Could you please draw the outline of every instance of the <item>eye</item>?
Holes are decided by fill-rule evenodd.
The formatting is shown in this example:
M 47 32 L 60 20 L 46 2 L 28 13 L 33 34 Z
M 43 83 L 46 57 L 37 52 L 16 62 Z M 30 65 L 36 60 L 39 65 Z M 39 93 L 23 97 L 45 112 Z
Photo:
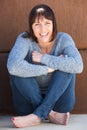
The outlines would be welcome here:
M 44 24 L 49 25 L 53 23 L 49 21 L 48 21 Z
M 48 24 L 50 24 L 50 22 L 45 23 Z
M 37 23 L 36 22 L 35 26 L 39 26 L 41 24 Z

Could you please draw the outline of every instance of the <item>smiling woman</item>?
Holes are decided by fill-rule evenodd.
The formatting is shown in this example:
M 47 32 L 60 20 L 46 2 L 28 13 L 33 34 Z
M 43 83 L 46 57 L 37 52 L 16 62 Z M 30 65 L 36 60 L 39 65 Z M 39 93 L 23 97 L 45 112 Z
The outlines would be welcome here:
M 35 37 L 36 37 L 39 44 L 42 48 L 47 47 L 45 46 L 50 47 L 48 46 L 52 43 L 50 43 L 52 36 L 53 29 L 53 25 L 52 21 L 47 19 L 42 16 L 42 17 L 39 18 L 39 22 L 38 19 L 36 19 L 32 26 L 33 31 L 35 35 Z
M 19 35 L 9 55 L 7 65 L 8 70 L 10 77 L 10 81 L 12 89 L 13 95 L 13 100 L 15 111 L 22 116 L 12 118 L 12 121 L 15 126 L 20 128 L 38 125 L 44 120 L 47 119 L 52 123 L 63 125 L 67 125 L 68 124 L 69 116 L 70 113 L 74 107 L 75 101 L 75 74 L 77 73 L 81 73 L 83 69 L 83 63 L 82 58 L 73 40 L 69 34 L 62 32 L 57 32 L 57 28 L 56 21 L 54 14 L 52 10 L 49 6 L 41 4 L 42 5 L 36 5 L 31 11 L 29 15 L 29 31 L 23 33 Z

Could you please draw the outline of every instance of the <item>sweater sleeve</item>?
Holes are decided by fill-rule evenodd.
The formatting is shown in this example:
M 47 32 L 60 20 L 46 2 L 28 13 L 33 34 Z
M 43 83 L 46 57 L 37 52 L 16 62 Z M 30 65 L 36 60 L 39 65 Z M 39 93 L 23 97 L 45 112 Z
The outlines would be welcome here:
M 29 42 L 32 42 L 28 39 L 25 39 L 21 37 L 21 35 L 19 36 L 18 37 L 10 53 L 9 54 L 7 62 L 7 66 L 8 72 L 12 75 L 23 77 L 31 77 L 35 76 L 46 75 L 48 72 L 48 68 L 45 64 L 44 66 L 32 64 L 26 61 L 25 58 L 29 50 L 30 46 L 29 47 Z
M 56 56 L 45 54 L 43 55 L 41 59 L 41 63 L 42 63 L 50 67 L 51 68 L 52 68 L 56 70 L 58 70 L 69 73 L 81 73 L 83 69 L 83 63 L 82 58 L 79 52 L 74 43 L 74 42 L 71 37 L 67 34 L 65 34 L 60 41 L 61 41 L 60 46 L 61 54 L 60 56 Z

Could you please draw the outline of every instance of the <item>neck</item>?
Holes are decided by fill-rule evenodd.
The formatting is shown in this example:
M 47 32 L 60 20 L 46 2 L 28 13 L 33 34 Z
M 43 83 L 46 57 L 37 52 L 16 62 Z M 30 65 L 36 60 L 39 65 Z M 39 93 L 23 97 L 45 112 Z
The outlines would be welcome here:
M 39 44 L 39 46 L 41 50 L 41 51 L 44 55 L 45 53 L 49 54 L 52 49 L 52 48 L 54 44 L 54 42 L 49 42 L 51 43 L 45 43 L 47 44 L 42 43 L 44 44 Z

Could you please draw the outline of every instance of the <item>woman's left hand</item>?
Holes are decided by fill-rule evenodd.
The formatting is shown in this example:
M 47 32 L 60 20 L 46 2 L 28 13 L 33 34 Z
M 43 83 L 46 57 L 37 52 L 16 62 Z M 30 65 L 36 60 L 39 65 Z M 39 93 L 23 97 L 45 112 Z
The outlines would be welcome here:
M 32 60 L 35 62 L 40 62 L 42 55 L 42 54 L 36 51 L 35 50 L 32 54 Z

